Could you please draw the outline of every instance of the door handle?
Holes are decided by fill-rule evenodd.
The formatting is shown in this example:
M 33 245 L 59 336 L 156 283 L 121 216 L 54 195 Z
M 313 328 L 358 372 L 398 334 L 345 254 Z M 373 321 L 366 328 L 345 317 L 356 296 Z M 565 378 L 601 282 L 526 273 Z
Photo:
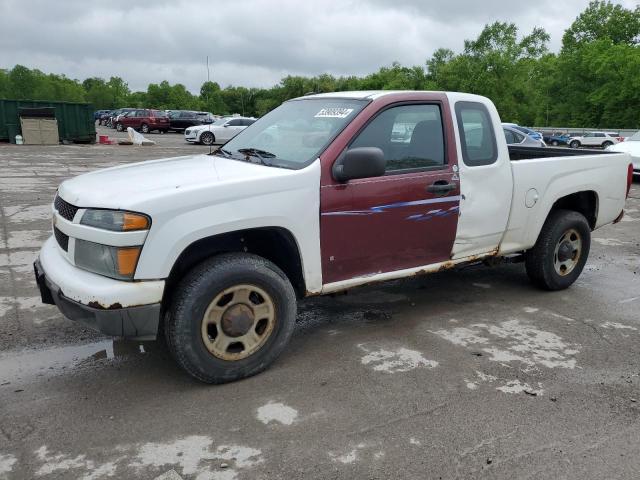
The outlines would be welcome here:
M 438 195 L 445 195 L 450 192 L 456 190 L 457 186 L 455 183 L 449 183 L 445 181 L 438 181 L 426 187 L 426 191 Z

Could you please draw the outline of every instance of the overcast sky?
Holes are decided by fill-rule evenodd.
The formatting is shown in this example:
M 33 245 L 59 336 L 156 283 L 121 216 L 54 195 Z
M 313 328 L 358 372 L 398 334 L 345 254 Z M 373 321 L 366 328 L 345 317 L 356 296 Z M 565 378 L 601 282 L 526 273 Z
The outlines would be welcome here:
M 464 39 L 475 38 L 487 22 L 514 21 L 526 34 L 535 26 L 544 27 L 551 36 L 551 50 L 559 49 L 563 32 L 588 4 L 588 0 L 305 0 L 175 0 L 128 1 L 110 0 L 98 2 L 87 0 L 0 0 L 0 68 L 10 68 L 18 63 L 50 73 L 63 73 L 72 78 L 122 76 L 132 90 L 146 90 L 147 84 L 165 79 L 173 83 L 182 83 L 195 93 L 207 78 L 206 55 L 210 58 L 211 79 L 223 85 L 271 86 L 287 75 L 313 75 L 326 72 L 336 75 L 367 74 L 396 60 L 405 65 L 422 65 L 439 46 L 461 51 Z M 637 0 L 620 0 L 623 5 L 634 8 Z

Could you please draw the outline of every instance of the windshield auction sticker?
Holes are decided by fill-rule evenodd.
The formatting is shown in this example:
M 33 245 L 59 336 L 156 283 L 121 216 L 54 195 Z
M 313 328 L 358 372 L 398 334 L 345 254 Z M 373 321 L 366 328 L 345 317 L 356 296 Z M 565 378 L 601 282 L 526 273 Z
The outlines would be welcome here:
M 324 108 L 319 111 L 314 117 L 321 118 L 345 118 L 349 116 L 353 109 L 336 107 L 337 108 Z

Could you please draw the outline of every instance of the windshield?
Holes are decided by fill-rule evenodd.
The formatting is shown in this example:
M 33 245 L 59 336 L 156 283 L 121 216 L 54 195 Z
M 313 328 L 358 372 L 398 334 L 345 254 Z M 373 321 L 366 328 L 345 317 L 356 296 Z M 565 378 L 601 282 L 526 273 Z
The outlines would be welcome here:
M 334 98 L 310 98 L 298 100 L 288 101 L 261 118 L 224 145 L 224 150 L 235 155 L 240 150 L 246 149 L 259 150 L 270 154 L 270 163 L 276 166 L 294 169 L 300 169 L 310 164 L 342 130 L 367 104 L 369 100 L 361 100 Z
M 627 138 L 625 141 L 640 141 L 640 130 L 633 135 L 632 136 Z

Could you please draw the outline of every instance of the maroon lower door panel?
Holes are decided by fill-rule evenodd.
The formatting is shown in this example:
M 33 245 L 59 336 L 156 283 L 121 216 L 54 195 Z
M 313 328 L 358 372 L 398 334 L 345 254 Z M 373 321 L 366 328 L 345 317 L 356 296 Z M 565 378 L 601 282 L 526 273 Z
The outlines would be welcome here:
M 329 283 L 352 278 L 435 263 L 449 259 L 456 232 L 460 197 L 456 190 L 448 196 L 440 197 L 426 192 L 426 187 L 437 181 L 451 182 L 452 172 L 439 171 L 387 176 L 352 182 L 345 186 L 327 186 L 322 189 L 321 232 L 323 283 Z

